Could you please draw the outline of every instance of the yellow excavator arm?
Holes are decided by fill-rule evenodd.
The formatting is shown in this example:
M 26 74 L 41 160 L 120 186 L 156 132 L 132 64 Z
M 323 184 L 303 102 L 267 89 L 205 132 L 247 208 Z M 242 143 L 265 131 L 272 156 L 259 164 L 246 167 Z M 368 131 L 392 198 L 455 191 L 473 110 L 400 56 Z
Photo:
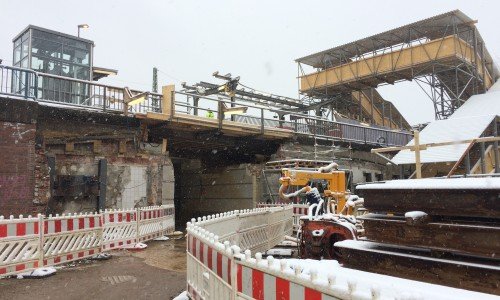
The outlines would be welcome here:
M 308 191 L 308 183 L 313 180 L 322 180 L 327 182 L 327 187 L 324 192 L 324 196 L 336 199 L 337 207 L 335 212 L 339 213 L 344 206 L 346 201 L 346 175 L 344 171 L 332 170 L 328 172 L 323 172 L 321 169 L 317 171 L 309 170 L 282 169 L 282 176 L 279 180 L 281 185 L 280 190 L 280 196 L 284 195 L 284 190 L 289 186 L 301 186 L 303 191 Z

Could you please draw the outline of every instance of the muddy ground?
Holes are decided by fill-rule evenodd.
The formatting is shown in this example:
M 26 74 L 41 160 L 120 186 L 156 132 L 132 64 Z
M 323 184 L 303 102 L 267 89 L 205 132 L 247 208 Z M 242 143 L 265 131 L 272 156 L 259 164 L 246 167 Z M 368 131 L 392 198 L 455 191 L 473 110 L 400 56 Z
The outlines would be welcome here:
M 117 299 L 172 299 L 185 289 L 186 279 L 186 268 L 185 239 L 180 240 L 158 241 L 147 242 L 148 248 L 139 252 L 132 252 L 124 250 L 113 251 L 111 259 L 104 261 L 82 261 L 71 266 L 58 269 L 55 275 L 42 279 L 0 279 L 0 299 L 104 299 L 108 300 Z

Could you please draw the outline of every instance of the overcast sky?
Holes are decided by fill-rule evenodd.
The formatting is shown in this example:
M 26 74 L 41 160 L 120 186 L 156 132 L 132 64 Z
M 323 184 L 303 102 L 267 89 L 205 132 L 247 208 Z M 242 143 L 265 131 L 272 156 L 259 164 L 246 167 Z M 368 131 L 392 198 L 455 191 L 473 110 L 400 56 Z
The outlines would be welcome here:
M 241 82 L 256 89 L 287 96 L 297 97 L 297 66 L 294 59 L 451 10 L 459 9 L 472 18 L 479 21 L 477 25 L 493 58 L 500 61 L 500 41 L 498 13 L 500 9 L 500 1 L 380 1 L 207 1 L 139 1 L 135 0 L 107 1 L 100 0 L 72 1 L 37 0 L 31 1 L 18 0 L 14 1 L 0 0 L 0 58 L 4 59 L 4 64 L 12 64 L 12 38 L 29 24 L 35 25 L 71 34 L 77 34 L 77 24 L 88 23 L 90 28 L 82 32 L 81 36 L 96 42 L 94 65 L 119 70 L 119 75 L 106 81 L 121 86 L 128 86 L 142 90 L 151 89 L 153 65 L 160 69 L 159 78 L 160 84 L 187 82 L 194 83 L 202 80 L 217 82 L 210 76 L 215 70 L 241 76 Z M 408 82 L 381 88 L 380 92 L 388 100 L 392 101 L 411 124 L 431 121 L 434 117 L 432 103 L 415 83 Z

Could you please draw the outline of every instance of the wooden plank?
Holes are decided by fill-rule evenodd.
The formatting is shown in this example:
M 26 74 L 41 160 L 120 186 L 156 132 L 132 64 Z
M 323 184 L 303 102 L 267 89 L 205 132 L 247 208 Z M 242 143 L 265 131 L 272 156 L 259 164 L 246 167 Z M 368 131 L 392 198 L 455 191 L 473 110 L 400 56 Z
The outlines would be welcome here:
M 444 252 L 452 252 L 472 255 L 496 259 L 500 265 L 500 258 L 497 254 L 500 248 L 500 224 L 496 223 L 467 222 L 463 221 L 452 221 L 430 222 L 426 224 L 414 225 L 408 225 L 403 217 L 394 217 L 383 215 L 369 214 L 357 218 L 363 220 L 366 239 L 381 243 L 397 244 L 412 247 L 422 247 Z
M 213 129 L 218 128 L 218 120 L 202 117 L 183 114 L 176 114 L 172 120 L 171 125 L 192 126 L 198 126 L 199 130 L 206 130 L 211 128 Z M 256 135 L 260 133 L 260 126 L 256 125 L 224 120 L 222 127 L 222 132 L 229 135 L 240 136 Z M 289 138 L 293 135 L 293 131 L 287 129 L 275 128 L 266 128 L 262 137 L 278 139 Z
M 74 143 L 72 142 L 69 142 L 65 143 L 65 152 L 70 152 L 68 153 L 74 152 Z
M 454 216 L 486 218 L 496 218 L 500 219 L 500 191 L 495 189 L 489 190 L 484 189 L 480 190 L 438 189 L 429 190 L 417 189 L 368 189 L 356 191 L 358 194 L 365 199 L 364 205 L 371 213 L 386 213 L 388 212 L 403 215 L 407 212 L 412 211 L 423 211 L 432 216 Z
M 163 94 L 162 101 L 162 113 L 168 118 L 169 118 L 174 115 L 173 114 L 172 108 L 172 104 L 175 100 L 175 97 L 173 92 L 175 91 L 175 85 L 168 85 L 162 87 L 162 96 Z
M 482 261 L 471 259 L 467 261 L 460 260 L 452 259 L 440 259 L 431 257 L 425 252 L 421 252 L 413 250 L 393 248 L 374 243 L 359 241 L 349 241 L 349 244 L 336 243 L 342 254 L 343 262 L 346 267 L 371 272 L 421 281 L 475 291 L 500 295 L 500 266 L 490 264 L 486 261 Z

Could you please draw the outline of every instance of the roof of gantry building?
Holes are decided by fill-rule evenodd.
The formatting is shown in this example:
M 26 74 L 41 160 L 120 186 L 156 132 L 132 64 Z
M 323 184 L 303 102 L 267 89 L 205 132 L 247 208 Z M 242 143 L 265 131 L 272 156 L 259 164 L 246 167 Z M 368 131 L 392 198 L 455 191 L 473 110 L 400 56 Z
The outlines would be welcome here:
M 419 28 L 411 32 L 411 40 L 415 40 L 423 38 L 436 39 L 443 37 L 443 30 L 449 26 L 456 25 L 475 26 L 475 21 L 459 10 L 454 10 L 415 22 L 368 37 L 329 49 L 299 58 L 295 60 L 298 63 L 309 65 L 316 68 L 332 67 L 341 63 L 335 61 L 342 57 L 348 58 L 381 49 L 401 44 L 408 40 L 408 30 L 412 28 Z M 490 74 L 497 74 L 494 69 L 493 60 L 487 49 L 485 51 L 486 64 L 489 64 Z M 482 42 L 484 40 L 476 30 L 478 40 Z M 447 35 L 453 34 L 451 32 Z
M 489 91 L 484 94 L 475 95 L 470 98 L 448 119 L 435 121 L 431 123 L 420 132 L 420 144 L 460 141 L 473 139 L 479 137 L 500 113 L 500 81 L 493 85 Z M 421 151 L 421 163 L 455 162 L 460 159 L 468 147 L 468 144 L 457 144 L 448 146 L 430 147 Z M 393 157 L 392 161 L 398 165 L 415 163 L 415 153 L 409 150 L 402 150 Z M 408 146 L 414 145 L 414 139 L 408 143 Z

